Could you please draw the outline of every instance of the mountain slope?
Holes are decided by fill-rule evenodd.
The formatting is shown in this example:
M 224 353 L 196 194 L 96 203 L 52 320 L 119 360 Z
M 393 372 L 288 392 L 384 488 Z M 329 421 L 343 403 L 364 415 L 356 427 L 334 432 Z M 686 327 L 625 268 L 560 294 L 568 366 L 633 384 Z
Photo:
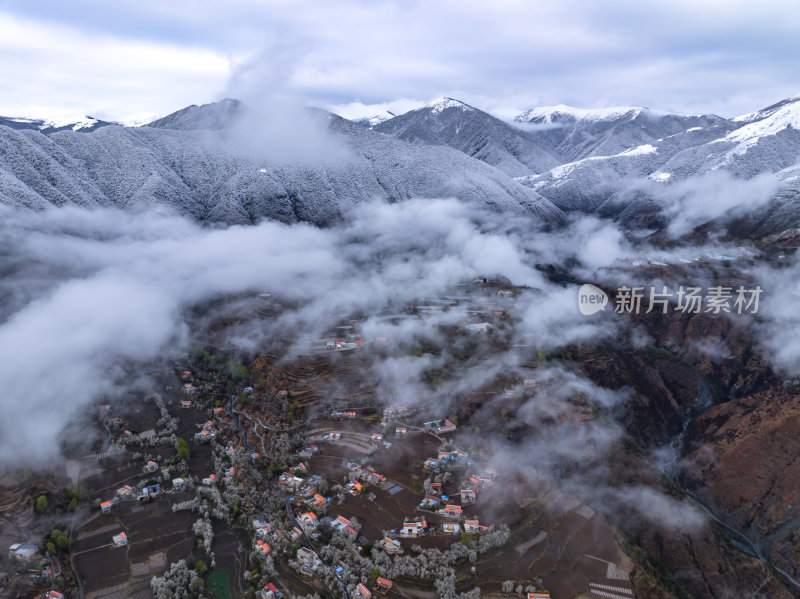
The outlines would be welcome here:
M 539 192 L 565 211 L 599 212 L 607 216 L 615 216 L 628 222 L 654 210 L 652 195 L 658 190 L 653 184 L 668 185 L 719 171 L 727 172 L 742 179 L 748 179 L 765 172 L 774 173 L 782 183 L 779 193 L 768 207 L 756 210 L 751 218 L 753 227 L 746 227 L 740 222 L 737 230 L 764 233 L 777 233 L 787 228 L 800 226 L 800 212 L 796 168 L 800 161 L 800 96 L 783 101 L 756 113 L 728 121 L 714 121 L 711 125 L 691 127 L 678 133 L 654 140 L 609 156 L 591 156 L 559 166 L 545 173 L 516 179 Z
M 562 105 L 530 109 L 515 117 L 516 122 L 530 127 L 535 138 L 550 147 L 569 162 L 589 157 L 614 155 L 628 149 L 699 127 L 705 129 L 724 124 L 727 120 L 713 115 L 684 115 L 638 107 L 619 107 L 603 109 L 578 109 Z
M 213 130 L 240 107 L 230 102 L 198 107 L 191 107 L 141 128 L 107 126 L 87 135 L 66 130 L 46 136 L 34 130 L 18 130 L 0 126 L 0 204 L 39 209 L 52 205 L 110 206 L 163 205 L 205 222 L 248 223 L 265 217 L 286 222 L 306 221 L 323 225 L 335 220 L 351 205 L 381 197 L 393 202 L 415 197 L 453 196 L 482 207 L 511 213 L 535 215 L 549 222 L 559 222 L 564 216 L 550 202 L 491 167 L 449 148 L 416 145 L 389 138 L 332 115 L 322 115 L 335 138 L 349 150 L 347 159 L 335 164 L 312 166 L 277 166 L 237 152 L 227 141 L 225 130 Z
M 495 167 L 511 176 L 518 176 L 545 171 L 563 162 L 562 158 L 536 140 L 529 134 L 487 113 L 454 99 L 444 98 L 373 126 L 375 130 L 393 137 L 420 144 L 449 146 Z

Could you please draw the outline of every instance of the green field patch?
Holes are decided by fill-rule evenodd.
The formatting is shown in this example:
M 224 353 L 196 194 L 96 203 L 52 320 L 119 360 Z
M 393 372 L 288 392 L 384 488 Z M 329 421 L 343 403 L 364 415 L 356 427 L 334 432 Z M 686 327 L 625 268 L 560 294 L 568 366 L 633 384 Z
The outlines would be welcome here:
M 206 589 L 212 596 L 218 599 L 231 599 L 231 595 L 229 589 L 229 580 L 231 575 L 230 570 L 224 569 L 226 570 L 216 570 L 209 575 L 206 579 Z

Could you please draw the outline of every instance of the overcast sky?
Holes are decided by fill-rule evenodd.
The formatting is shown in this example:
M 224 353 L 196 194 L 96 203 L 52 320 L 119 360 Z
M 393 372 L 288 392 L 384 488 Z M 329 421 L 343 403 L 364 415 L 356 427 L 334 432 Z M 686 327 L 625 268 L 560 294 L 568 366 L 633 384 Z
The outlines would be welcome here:
M 241 92 L 247 84 L 265 94 L 276 90 L 349 117 L 369 115 L 385 108 L 400 112 L 445 94 L 503 116 L 510 116 L 528 107 L 563 103 L 581 107 L 640 105 L 691 113 L 708 112 L 729 116 L 753 111 L 800 91 L 800 4 L 795 0 L 648 0 L 564 0 L 560 1 L 518 0 L 490 3 L 474 0 L 332 1 L 246 0 L 209 1 L 96 0 L 0 0 L 0 115 L 63 118 L 85 114 L 128 122 L 161 116 L 192 103 L 203 103 Z

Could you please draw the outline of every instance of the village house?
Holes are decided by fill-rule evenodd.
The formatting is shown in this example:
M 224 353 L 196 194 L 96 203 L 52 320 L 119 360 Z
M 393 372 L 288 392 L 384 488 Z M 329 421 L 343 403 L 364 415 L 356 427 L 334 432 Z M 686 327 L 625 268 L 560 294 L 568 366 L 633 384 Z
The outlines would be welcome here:
M 439 505 L 440 501 L 436 496 L 430 495 L 426 495 L 420 503 L 420 507 L 427 509 L 432 509 Z
M 403 549 L 401 544 L 399 540 L 392 539 L 388 537 L 385 537 L 376 544 L 383 549 L 387 554 L 392 555 L 399 554 L 403 553 Z
M 173 489 L 177 491 L 183 491 L 185 488 L 185 484 L 186 482 L 184 478 L 180 477 L 179 477 L 172 480 Z
M 274 583 L 270 582 L 261 590 L 260 599 L 280 599 L 282 596 L 282 594 Z
M 447 521 L 449 522 L 443 522 L 441 525 L 443 533 L 448 534 L 460 534 L 460 522 L 453 522 Z
M 345 528 L 350 525 L 350 520 L 340 515 L 330 524 L 331 528 L 340 530 Z
M 390 591 L 393 585 L 392 581 L 386 578 L 378 576 L 376 580 L 376 583 L 378 590 L 381 594 L 385 594 Z
M 551 596 L 549 592 L 534 592 L 532 593 L 527 593 L 527 599 L 549 599 L 552 597 Z
M 476 480 L 477 479 L 479 486 L 483 488 L 491 486 L 493 483 L 494 477 L 494 473 L 483 473 L 475 476 Z
M 303 458 L 308 458 L 312 456 L 318 452 L 319 448 L 314 444 L 310 444 L 298 451 L 296 455 Z
M 139 491 L 137 498 L 139 501 L 148 500 L 152 498 L 157 496 L 162 493 L 161 486 L 158 484 L 153 484 L 155 485 L 146 486 Z
M 444 507 L 437 512 L 441 515 L 452 516 L 456 516 L 460 517 L 463 513 L 463 510 L 461 506 L 453 504 L 449 504 Z
M 307 575 L 311 575 L 316 570 L 320 563 L 320 560 L 317 553 L 305 547 L 299 547 L 296 557 L 301 566 L 301 571 Z
M 464 528 L 465 532 L 472 534 L 481 532 L 488 527 L 479 525 L 479 520 L 475 520 L 466 520 L 464 524 Z
M 23 561 L 30 559 L 36 555 L 39 549 L 34 545 L 16 543 L 9 546 L 9 554 L 12 558 Z
M 420 535 L 424 535 L 428 524 L 424 520 L 420 522 L 404 522 L 401 531 L 401 536 L 408 538 L 415 538 Z
M 329 439 L 332 441 L 336 441 L 341 439 L 342 432 L 338 431 L 334 431 L 329 434 Z
M 461 501 L 463 505 L 474 503 L 476 499 L 476 492 L 472 489 L 461 489 L 460 493 Z
M 55 590 L 51 590 L 46 593 L 45 599 L 64 599 L 64 595 L 61 593 Z
M 124 532 L 120 532 L 120 533 L 112 537 L 114 545 L 117 547 L 121 547 L 127 545 L 128 541 L 127 534 Z
M 212 474 L 207 477 L 202 479 L 202 483 L 205 485 L 210 486 L 216 483 L 216 474 Z
M 318 523 L 318 519 L 317 515 L 312 512 L 307 512 L 300 515 L 299 520 L 304 530 L 308 531 L 310 529 L 316 529 Z
M 359 599 L 371 599 L 372 594 L 363 583 L 359 583 L 356 588 L 353 594 L 354 598 Z
M 371 440 L 375 443 L 381 443 L 383 440 L 383 435 L 379 433 L 373 433 L 371 437 Z
M 279 485 L 293 491 L 298 489 L 303 485 L 304 480 L 288 472 L 284 472 L 279 479 Z
M 271 526 L 264 517 L 260 517 L 253 519 L 252 523 L 254 530 L 255 536 L 258 538 L 265 536 L 271 529 Z
M 439 461 L 435 458 L 427 458 L 422 466 L 425 471 L 431 471 L 429 470 L 438 471 L 439 469 Z
M 289 537 L 291 541 L 297 541 L 302 535 L 302 531 L 297 527 L 293 527 L 292 531 L 289 533 Z
M 180 403 L 181 408 L 186 409 L 188 409 L 192 407 L 193 403 L 191 400 L 181 400 Z
M 152 461 L 148 461 L 145 466 L 145 470 L 150 473 L 154 472 L 158 470 L 158 465 L 156 462 Z
M 407 428 L 403 427 L 399 427 L 395 429 L 395 436 L 398 437 L 403 437 L 407 436 Z
M 127 499 L 133 497 L 133 488 L 128 485 L 124 485 L 124 486 L 116 490 L 116 495 L 121 499 Z
M 111 501 L 104 501 L 100 503 L 100 508 L 102 513 L 109 513 L 113 507 L 113 505 Z
M 270 545 L 261 539 L 256 539 L 254 545 L 254 549 L 258 552 L 263 555 L 267 555 L 272 549 Z
M 307 503 L 310 503 L 314 507 L 320 507 L 326 504 L 328 500 L 323 496 L 317 493 L 312 497 L 314 498 L 309 499 Z

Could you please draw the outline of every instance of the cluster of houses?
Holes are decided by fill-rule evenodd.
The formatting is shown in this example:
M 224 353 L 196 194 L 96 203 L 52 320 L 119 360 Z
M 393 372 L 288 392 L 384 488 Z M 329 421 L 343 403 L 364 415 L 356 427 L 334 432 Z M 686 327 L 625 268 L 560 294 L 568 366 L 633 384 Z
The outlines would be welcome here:
M 369 484 L 380 487 L 384 485 L 387 481 L 386 477 L 368 468 L 358 466 L 353 472 L 353 476 L 350 480 L 347 485 L 350 494 L 355 496 L 362 492 L 365 484 Z
M 331 417 L 336 420 L 340 420 L 344 419 L 349 420 L 354 420 L 358 418 L 357 412 L 353 410 L 349 410 L 345 411 L 336 411 L 332 412 Z
M 381 424 L 386 427 L 393 419 L 405 418 L 411 415 L 411 410 L 405 406 L 396 406 L 392 405 L 384 409 Z
M 202 430 L 194 435 L 194 441 L 209 442 L 215 439 L 218 432 L 215 421 L 209 420 L 204 423 L 200 423 L 195 426 Z
M 426 459 L 423 464 L 424 471 L 429 472 L 429 471 L 438 472 L 445 466 L 455 466 L 461 464 L 471 465 L 472 463 L 467 453 L 457 449 L 450 451 L 440 451 L 436 458 L 431 457 Z
M 363 583 L 359 583 L 354 591 L 352 595 L 354 599 L 371 599 L 372 595 L 371 591 Z M 386 594 L 393 587 L 393 582 L 380 576 L 376 578 L 375 583 L 377 591 L 382 594 Z
M 463 507 L 475 503 L 479 491 L 492 485 L 494 481 L 495 473 L 489 469 L 480 473 L 471 475 L 461 483 L 461 488 L 458 496 L 450 496 L 442 494 L 442 484 L 437 482 L 429 483 L 428 491 L 419 505 L 420 509 L 430 511 L 448 519 L 441 524 L 441 531 L 447 534 L 457 534 L 461 532 L 461 521 L 465 516 Z M 467 453 L 459 450 L 452 451 L 441 451 L 436 458 L 425 459 L 424 466 L 425 471 L 439 471 L 443 466 L 464 463 L 468 465 L 473 464 Z M 424 520 L 416 522 L 408 520 L 403 525 L 401 536 L 414 537 L 426 534 L 428 526 Z M 476 518 L 464 522 L 463 531 L 469 534 L 484 532 L 488 527 L 480 524 Z
M 113 497 L 109 500 L 100 501 L 99 507 L 102 513 L 109 513 L 119 504 L 126 501 L 136 501 L 143 502 L 148 501 L 168 492 L 159 484 L 155 483 L 150 485 L 144 485 L 140 488 L 136 488 L 129 485 L 125 485 L 117 489 Z M 186 480 L 182 477 L 177 477 L 171 481 L 172 485 L 170 492 L 179 492 L 186 490 Z

